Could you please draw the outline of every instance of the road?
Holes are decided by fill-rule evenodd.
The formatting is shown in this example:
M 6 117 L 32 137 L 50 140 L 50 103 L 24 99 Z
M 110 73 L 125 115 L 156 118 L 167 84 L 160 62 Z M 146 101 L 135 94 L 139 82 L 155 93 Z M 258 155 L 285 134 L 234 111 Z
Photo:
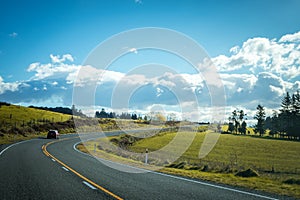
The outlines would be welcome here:
M 94 158 L 86 154 L 80 153 L 73 148 L 74 144 L 80 141 L 77 134 L 65 135 L 58 140 L 48 140 L 43 138 L 30 140 L 10 146 L 0 153 L 0 176 L 1 180 L 0 185 L 1 190 L 0 199 L 68 199 L 176 199 L 231 199 L 283 199 L 283 197 L 260 193 L 253 191 L 247 191 L 222 185 L 216 185 L 211 183 L 162 174 L 157 172 L 141 173 L 129 173 L 116 170 L 105 165 Z M 57 141 L 50 144 L 44 145 L 52 141 Z M 52 155 L 45 155 L 44 151 Z

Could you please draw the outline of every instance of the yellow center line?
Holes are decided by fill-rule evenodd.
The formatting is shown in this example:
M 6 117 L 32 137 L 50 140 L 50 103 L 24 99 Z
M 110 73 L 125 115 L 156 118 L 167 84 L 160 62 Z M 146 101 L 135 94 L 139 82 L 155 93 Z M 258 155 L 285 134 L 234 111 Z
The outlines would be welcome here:
M 47 151 L 47 146 L 49 146 L 51 144 L 61 141 L 69 139 L 74 139 L 72 138 L 64 138 L 66 139 L 61 139 L 58 141 L 53 141 L 46 144 L 42 146 L 42 150 L 43 152 L 46 156 L 50 157 L 63 166 L 85 181 L 109 195 L 113 197 L 118 200 L 123 200 L 122 198 L 113 193 L 101 186 L 87 178 L 76 171 L 58 159 Z

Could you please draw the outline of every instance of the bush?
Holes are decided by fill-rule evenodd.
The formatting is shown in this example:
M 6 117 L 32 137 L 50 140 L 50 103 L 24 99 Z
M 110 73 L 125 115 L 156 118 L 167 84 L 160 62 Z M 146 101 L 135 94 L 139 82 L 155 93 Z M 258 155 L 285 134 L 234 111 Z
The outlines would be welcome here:
M 186 163 L 187 162 L 181 162 L 179 163 L 173 163 L 166 166 L 166 167 L 179 169 L 183 169 L 185 167 Z
M 283 183 L 288 184 L 293 184 L 300 185 L 300 179 L 297 179 L 292 178 L 288 179 L 284 181 L 283 182 Z
M 257 172 L 254 170 L 250 168 L 249 169 L 242 171 L 239 172 L 235 174 L 235 176 L 244 177 L 255 177 L 259 176 L 258 172 Z

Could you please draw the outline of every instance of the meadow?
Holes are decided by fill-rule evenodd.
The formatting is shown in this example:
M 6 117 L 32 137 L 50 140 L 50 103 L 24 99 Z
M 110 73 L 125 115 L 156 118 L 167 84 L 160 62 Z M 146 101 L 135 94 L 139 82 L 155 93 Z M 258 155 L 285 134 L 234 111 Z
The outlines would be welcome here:
M 207 156 L 202 159 L 198 158 L 200 148 L 206 134 L 217 134 L 204 132 L 199 133 L 189 132 L 182 132 L 187 137 L 192 137 L 195 133 L 195 138 L 187 150 L 174 163 L 161 161 L 160 158 L 151 158 L 147 167 L 154 166 L 161 166 L 160 171 L 167 173 L 190 177 L 194 178 L 243 187 L 300 198 L 300 143 L 296 141 L 291 141 L 275 139 L 259 138 L 252 135 L 238 135 L 224 134 L 220 135 L 218 142 L 211 152 Z M 178 133 L 169 132 L 167 133 L 161 133 L 151 137 L 139 140 L 126 147 L 126 151 L 139 152 L 141 156 L 130 156 L 130 154 L 125 154 L 120 151 L 107 151 L 102 145 L 101 140 L 91 141 L 80 147 L 80 149 L 87 152 L 93 150 L 96 144 L 98 147 L 96 153 L 99 157 L 103 157 L 107 159 L 111 159 L 122 162 L 127 159 L 127 164 L 133 164 L 136 166 L 138 161 L 141 167 L 145 167 L 143 163 L 146 148 L 150 152 L 154 152 L 172 143 L 172 141 Z M 236 176 L 237 173 L 248 169 L 257 172 L 258 177 L 242 177 Z M 171 145 L 169 155 L 177 151 L 178 145 Z M 106 138 L 105 140 L 117 139 L 125 136 Z

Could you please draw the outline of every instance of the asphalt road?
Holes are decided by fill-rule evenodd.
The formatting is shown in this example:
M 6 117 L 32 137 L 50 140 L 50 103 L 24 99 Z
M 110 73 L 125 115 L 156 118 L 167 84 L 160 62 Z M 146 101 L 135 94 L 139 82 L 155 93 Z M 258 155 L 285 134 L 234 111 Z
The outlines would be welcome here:
M 130 173 L 124 172 L 111 168 L 94 158 L 85 154 L 80 153 L 73 148 L 74 144 L 80 141 L 77 135 L 67 135 L 61 137 L 59 141 L 48 145 L 45 150 L 52 156 L 46 156 L 42 149 L 45 144 L 58 140 L 35 139 L 13 145 L 0 153 L 0 199 L 88 199 L 184 199 L 231 199 L 288 199 L 283 197 L 251 191 L 247 191 L 222 185 L 217 185 L 210 183 L 152 172 L 144 173 Z

